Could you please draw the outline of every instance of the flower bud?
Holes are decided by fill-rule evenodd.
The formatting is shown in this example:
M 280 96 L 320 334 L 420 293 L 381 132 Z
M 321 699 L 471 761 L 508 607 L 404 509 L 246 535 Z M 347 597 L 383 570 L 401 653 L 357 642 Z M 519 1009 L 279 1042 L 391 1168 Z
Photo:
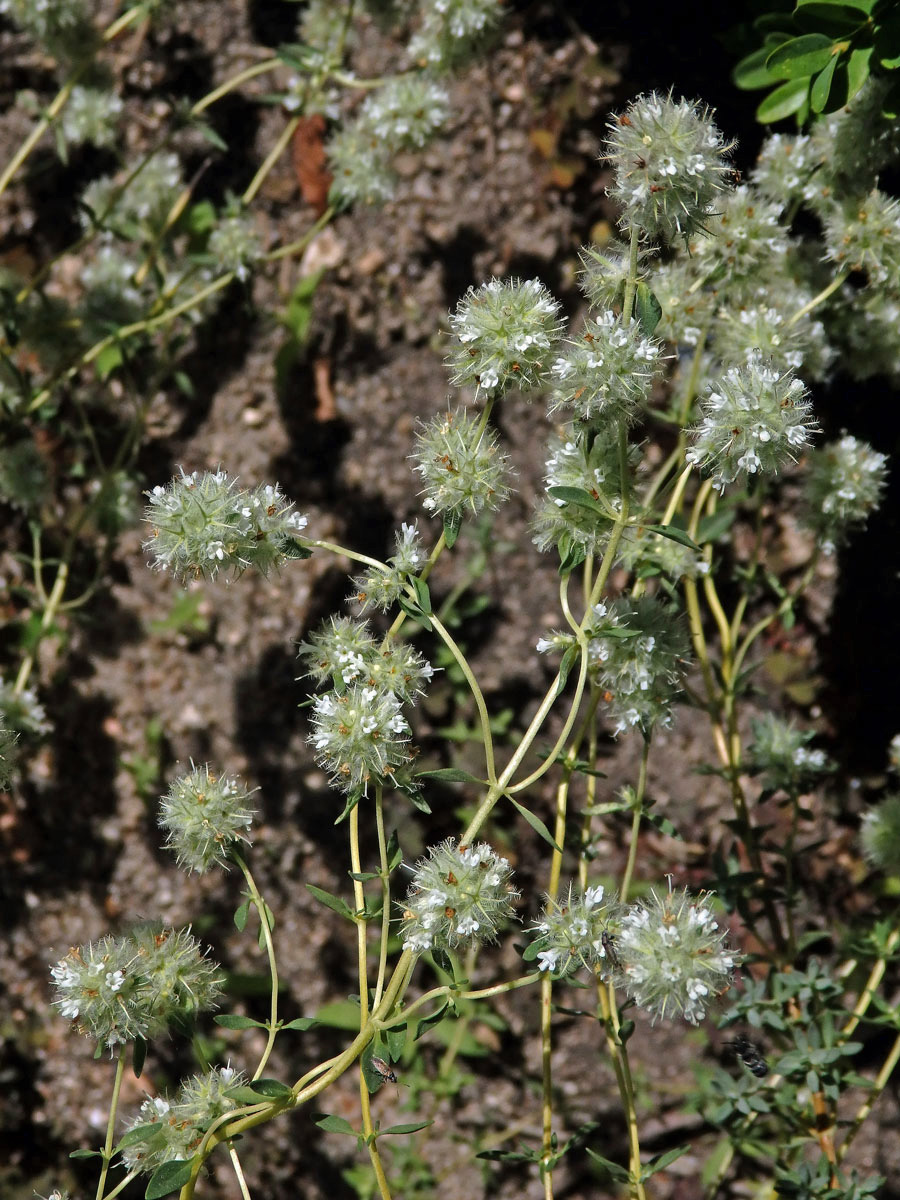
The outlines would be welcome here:
M 248 805 L 251 793 L 237 777 L 211 775 L 209 765 L 194 768 L 174 782 L 160 803 L 159 825 L 168 833 L 166 846 L 175 852 L 179 866 L 202 874 L 215 864 L 227 865 L 229 847 L 240 841 L 249 842 L 248 833 L 255 812 Z
M 454 385 L 461 386 L 475 385 L 485 391 L 501 394 L 511 388 L 526 392 L 540 388 L 550 369 L 552 348 L 563 332 L 558 303 L 537 279 L 501 281 L 496 278 L 478 288 L 470 287 L 449 319 L 455 342 L 447 359 Z
M 404 949 L 422 952 L 432 947 L 453 948 L 465 943 L 496 940 L 498 931 L 513 914 L 512 902 L 518 894 L 510 885 L 512 871 L 507 860 L 499 856 L 485 843 L 459 847 L 452 838 L 429 849 L 428 856 L 417 864 L 404 907 L 401 931 Z
M 679 1015 L 695 1026 L 703 1018 L 710 1003 L 729 987 L 738 956 L 729 950 L 714 918 L 706 896 L 692 897 L 685 888 L 659 897 L 654 891 L 650 899 L 631 906 L 622 918 L 616 948 L 623 966 L 622 982 L 637 1005 L 652 1014 L 654 1020 Z
M 347 600 L 355 600 L 363 611 L 370 607 L 374 607 L 385 613 L 404 592 L 410 576 L 417 574 L 425 564 L 427 557 L 421 545 L 420 535 L 416 526 L 403 523 L 401 531 L 395 535 L 397 552 L 387 560 L 390 569 L 385 571 L 373 567 L 363 575 L 352 578 L 353 591 Z

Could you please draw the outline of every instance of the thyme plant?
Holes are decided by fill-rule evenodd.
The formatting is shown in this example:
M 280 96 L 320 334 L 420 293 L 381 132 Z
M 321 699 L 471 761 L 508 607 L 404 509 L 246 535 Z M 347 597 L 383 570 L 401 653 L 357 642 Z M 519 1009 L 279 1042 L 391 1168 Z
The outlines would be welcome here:
M 823 949 L 803 887 L 810 797 L 832 770 L 812 731 L 762 709 L 749 681 L 768 630 L 791 626 L 823 556 L 834 555 L 881 501 L 887 458 L 849 433 L 820 445 L 815 386 L 840 369 L 865 378 L 873 356 L 897 375 L 898 205 L 878 185 L 897 143 L 885 126 L 869 159 L 847 132 L 859 118 L 854 106 L 820 119 L 808 134 L 769 139 L 747 184 L 738 184 L 728 141 L 703 103 L 652 92 L 610 118 L 602 157 L 619 212 L 621 244 L 583 248 L 584 316 L 567 326 L 560 303 L 540 279 L 474 281 L 449 317 L 448 378 L 461 395 L 422 426 L 411 454 L 410 489 L 420 494 L 422 524 L 401 526 L 386 562 L 323 537 L 274 482 L 240 483 L 223 467 L 154 481 L 146 493 L 144 546 L 151 566 L 184 582 L 239 587 L 243 572 L 305 571 L 305 558 L 333 556 L 358 564 L 348 601 L 366 616 L 335 613 L 301 642 L 297 669 L 308 691 L 309 746 L 333 788 L 335 821 L 347 829 L 349 881 L 344 894 L 313 893 L 355 929 L 358 1026 L 339 1051 L 288 1079 L 266 1075 L 276 1042 L 302 1037 L 314 1022 L 281 1013 L 277 916 L 253 876 L 253 819 L 268 802 L 220 764 L 200 764 L 171 782 L 157 817 L 178 864 L 188 872 L 232 868 L 245 887 L 234 918 L 241 932 L 254 923 L 270 981 L 267 1019 L 220 1010 L 220 1027 L 263 1032 L 260 1056 L 213 1066 L 127 1113 L 121 1096 L 126 1069 L 140 1075 L 155 1038 L 230 1005 L 223 977 L 191 931 L 145 926 L 74 948 L 51 969 L 54 1006 L 116 1063 L 95 1197 L 110 1200 L 139 1178 L 146 1197 L 202 1194 L 209 1159 L 228 1156 L 243 1197 L 255 1127 L 305 1119 L 354 1138 L 371 1174 L 351 1175 L 361 1195 L 412 1195 L 383 1139 L 416 1138 L 426 1127 L 423 1079 L 410 1088 L 411 1121 L 383 1129 L 373 1098 L 415 1054 L 416 1041 L 513 992 L 533 1001 L 542 1055 L 535 1135 L 513 1150 L 483 1146 L 481 1158 L 523 1163 L 551 1199 L 563 1159 L 585 1155 L 597 1177 L 644 1200 L 652 1176 L 671 1167 L 687 1146 L 649 1155 L 641 1145 L 647 1110 L 632 1069 L 632 1046 L 652 1046 L 662 1021 L 733 1033 L 734 1054 L 697 1086 L 695 1103 L 716 1139 L 703 1175 L 708 1194 L 762 1183 L 778 1195 L 862 1198 L 880 1186 L 844 1161 L 900 1057 L 900 1019 L 887 994 L 900 934 L 891 888 Z M 273 156 L 237 200 L 195 205 L 169 133 L 149 154 L 93 182 L 82 198 L 83 294 L 71 308 L 56 301 L 50 260 L 29 279 L 4 278 L 2 493 L 31 517 L 36 631 L 1 699 L 0 770 L 13 776 L 16 755 L 48 730 L 32 681 L 38 646 L 62 611 L 86 603 L 134 506 L 136 464 L 153 388 L 176 382 L 189 340 L 223 290 L 301 246 L 264 247 L 251 208 Z M 552 557 L 559 576 L 559 628 L 535 631 L 554 675 L 512 748 L 500 740 L 490 703 L 431 579 L 472 521 L 506 502 L 515 485 L 494 417 L 542 402 L 557 425 L 548 448 L 546 488 L 523 535 Z M 342 65 L 354 8 L 312 4 L 303 18 L 307 40 L 253 66 L 180 114 L 185 126 L 216 140 L 204 114 L 247 79 L 287 67 L 285 145 L 303 117 L 337 111 L 344 91 L 363 86 L 368 98 L 331 136 L 332 200 L 303 244 L 343 205 L 384 199 L 393 185 L 392 157 L 433 137 L 449 111 L 439 75 L 483 41 L 498 12 L 483 0 L 425 1 L 410 29 L 410 59 L 425 66 L 393 80 L 358 82 Z M 101 31 L 74 0 L 3 8 L 60 63 L 61 88 L 0 180 L 8 187 L 45 131 L 57 133 L 61 152 L 85 140 L 117 147 L 116 106 L 97 99 L 102 49 L 139 22 L 165 20 L 164 4 L 136 4 Z M 656 812 L 647 785 L 650 760 L 671 752 L 664 736 L 688 704 L 707 721 L 715 761 L 706 768 L 731 808 L 704 866 L 688 880 L 646 870 L 639 851 L 647 827 L 692 837 Z M 573 1013 L 591 1025 L 597 1053 L 611 1064 L 628 1147 L 620 1159 L 602 1126 L 566 1127 L 553 1071 L 557 1021 Z M 432 687 L 439 654 L 470 695 L 479 733 L 480 767 L 418 768 L 416 704 Z M 60 517 L 29 441 L 41 429 L 59 434 L 76 462 L 94 455 L 92 482 Z M 766 568 L 768 514 L 801 486 L 808 559 L 800 576 L 781 581 Z M 898 797 L 889 793 L 861 819 L 860 852 L 879 878 L 897 871 Z M 635 779 L 615 795 L 601 781 L 599 745 L 604 736 L 635 740 Z M 472 803 L 454 836 L 430 836 L 436 795 L 461 783 Z M 542 868 L 538 887 L 518 884 L 507 833 L 515 822 Z M 389 824 L 402 805 L 415 810 L 428 848 L 414 864 Z M 359 1109 L 353 1120 L 318 1108 L 345 1073 L 358 1073 Z M 130 397 L 99 441 L 92 388 Z M 736 521 L 756 532 L 739 570 L 725 539 Z M 69 596 L 70 571 L 89 546 L 93 573 L 81 595 Z M 616 877 L 602 850 L 625 827 L 625 866 Z M 876 1030 L 879 1061 L 862 1075 L 852 1061 Z M 782 815 L 777 833 L 760 818 L 757 802 L 775 799 Z M 452 1032 L 440 1070 L 450 1080 L 460 1043 Z M 55 576 L 47 589 L 44 542 L 52 541 Z M 554 809 L 541 813 L 545 784 L 552 784 Z

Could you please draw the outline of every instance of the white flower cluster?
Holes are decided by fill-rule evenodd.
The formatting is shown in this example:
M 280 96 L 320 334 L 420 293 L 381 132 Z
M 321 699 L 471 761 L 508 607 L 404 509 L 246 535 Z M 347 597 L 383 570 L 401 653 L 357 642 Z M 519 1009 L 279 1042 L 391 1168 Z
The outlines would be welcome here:
M 864 524 L 871 512 L 879 507 L 886 483 L 887 458 L 865 442 L 845 434 L 839 441 L 825 445 L 811 456 L 810 467 L 805 483 L 806 507 L 805 522 L 816 534 L 825 553 L 831 554 L 845 541 L 849 530 Z
M 586 320 L 580 339 L 567 341 L 564 354 L 556 359 L 551 370 L 553 382 L 550 404 L 550 412 L 565 408 L 582 421 L 606 420 L 613 422 L 634 420 L 636 406 L 648 399 L 654 378 L 661 372 L 661 344 L 643 334 L 637 321 L 626 322 L 611 311 L 606 311 L 595 320 Z
M 593 970 L 602 978 L 609 978 L 616 969 L 615 931 L 621 907 L 614 896 L 606 897 L 603 885 L 589 886 L 583 892 L 575 891 L 571 883 L 563 899 L 548 897 L 542 919 L 531 928 L 537 935 L 526 952 L 526 960 L 536 959 L 540 970 L 564 977 L 580 966 Z
M 498 855 L 485 843 L 459 847 L 452 838 L 429 849 L 428 857 L 419 861 L 403 908 L 402 935 L 404 948 L 420 953 L 433 947 L 454 948 L 461 943 L 494 940 L 498 930 L 512 914 L 512 901 L 516 895 L 510 884 L 512 871 L 508 860 Z

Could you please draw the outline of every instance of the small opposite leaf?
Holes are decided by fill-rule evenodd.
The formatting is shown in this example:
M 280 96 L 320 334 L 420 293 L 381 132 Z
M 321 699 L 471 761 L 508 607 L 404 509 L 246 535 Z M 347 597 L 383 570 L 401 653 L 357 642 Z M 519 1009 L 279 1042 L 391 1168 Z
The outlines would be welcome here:
M 336 1115 L 322 1114 L 315 1121 L 316 1126 L 326 1132 L 338 1133 L 356 1137 L 356 1132 L 351 1124 L 344 1118 Z
M 304 1031 L 316 1027 L 320 1024 L 316 1019 L 307 1017 L 300 1017 L 284 1024 L 281 1028 L 284 1030 L 295 1030 Z
M 556 690 L 556 696 L 559 696 L 565 688 L 567 680 L 572 668 L 580 658 L 580 648 L 577 644 L 569 647 L 565 652 L 560 663 L 559 670 L 559 679 Z
M 683 1145 L 667 1151 L 649 1160 L 641 1169 L 641 1181 L 649 1179 L 652 1175 L 662 1170 L 690 1150 L 690 1146 Z
M 732 80 L 736 87 L 742 90 L 755 90 L 768 87 L 784 77 L 767 66 L 767 60 L 771 51 L 771 47 L 765 46 L 748 55 L 737 64 L 732 73 Z
M 626 1184 L 630 1183 L 630 1173 L 626 1169 L 587 1147 L 587 1154 L 599 1165 L 609 1178 L 619 1183 Z
M 678 543 L 697 553 L 701 553 L 701 548 L 690 537 L 684 530 L 672 525 L 643 525 L 638 528 L 660 535 Z
M 133 1048 L 132 1055 L 132 1066 L 133 1072 L 136 1078 L 140 1078 L 142 1073 L 148 1046 L 147 1041 L 141 1037 L 136 1037 Z
M 145 1193 L 145 1200 L 157 1200 L 181 1189 L 191 1179 L 193 1160 L 172 1160 L 162 1164 L 153 1174 L 147 1186 Z
M 459 768 L 441 768 L 417 773 L 417 778 L 428 778 L 446 782 L 462 782 L 473 783 L 484 786 L 487 782 Z
M 430 1126 L 434 1121 L 426 1121 L 392 1126 L 380 1131 L 380 1136 L 391 1135 L 408 1134 L 413 1133 Z
M 410 581 L 416 593 L 417 600 L 420 607 L 424 613 L 429 614 L 433 611 L 431 602 L 430 593 L 426 582 L 417 576 L 412 576 Z
M 353 920 L 354 918 L 352 911 L 344 900 L 310 883 L 306 883 L 306 887 L 317 900 L 325 906 L 341 915 Z
M 139 1125 L 127 1130 L 120 1140 L 116 1148 L 117 1152 L 126 1147 L 143 1143 L 151 1139 L 157 1132 L 163 1128 L 162 1122 L 156 1122 L 148 1124 Z
M 443 528 L 445 543 L 448 549 L 452 549 L 457 540 L 462 524 L 462 515 L 461 511 L 455 509 L 446 511 L 443 513 Z
M 250 906 L 250 900 L 245 900 L 237 909 L 234 914 L 234 923 L 239 931 L 243 931 L 246 925 L 248 918 Z
M 85 1159 L 95 1157 L 102 1157 L 102 1155 L 99 1151 L 86 1149 L 78 1149 L 69 1153 L 68 1157 L 75 1159 Z
M 232 1029 L 259 1028 L 267 1028 L 266 1024 L 260 1021 L 238 1014 L 220 1014 L 215 1016 L 214 1020 L 216 1024 L 222 1027 Z
M 509 797 L 512 804 L 527 822 L 544 841 L 559 853 L 563 853 L 562 848 L 556 843 L 545 824 L 536 815 L 519 803 L 514 798 Z
M 551 498 L 573 504 L 593 512 L 605 520 L 609 520 L 607 513 L 596 499 L 585 489 L 576 487 L 560 485 L 547 488 L 547 493 Z

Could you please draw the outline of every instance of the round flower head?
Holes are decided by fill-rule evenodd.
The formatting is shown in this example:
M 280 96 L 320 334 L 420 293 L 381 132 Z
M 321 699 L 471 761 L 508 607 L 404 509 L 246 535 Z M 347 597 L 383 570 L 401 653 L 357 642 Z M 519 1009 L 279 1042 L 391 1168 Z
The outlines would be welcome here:
M 636 407 L 648 399 L 654 377 L 659 376 L 661 345 L 653 339 L 644 336 L 637 321 L 625 322 L 611 311 L 606 311 L 596 320 L 586 320 L 580 339 L 566 342 L 565 352 L 553 364 L 551 374 L 554 381 L 550 401 L 550 413 L 564 408 L 584 422 L 603 420 L 612 423 L 633 421 Z
M 62 114 L 61 127 L 66 142 L 71 145 L 89 143 L 100 147 L 112 145 L 116 141 L 117 121 L 123 107 L 121 99 L 112 91 L 76 86 L 72 90 Z
M 307 554 L 294 541 L 295 535 L 306 526 L 306 518 L 293 511 L 293 503 L 286 500 L 276 485 L 259 485 L 248 493 L 221 471 L 182 474 L 165 487 L 157 486 L 150 493 L 144 519 L 153 529 L 143 548 L 155 554 L 154 568 L 171 571 L 182 582 L 199 575 L 213 580 L 223 567 L 231 567 L 237 575 L 252 565 L 263 574 L 289 559 Z
M 432 69 L 449 70 L 462 64 L 483 47 L 490 32 L 500 19 L 501 7 L 497 0 L 424 0 L 418 7 L 421 13 L 421 26 L 411 41 L 408 53 L 413 61 L 426 63 Z
M 615 896 L 605 898 L 603 885 L 588 887 L 584 892 L 574 891 L 571 883 L 563 900 L 547 896 L 542 920 L 532 927 L 535 937 L 525 954 L 526 961 L 537 960 L 540 971 L 551 972 L 559 979 L 581 967 L 594 971 L 600 978 L 609 979 L 617 968 L 615 940 L 621 908 Z
M 320 685 L 328 683 L 341 695 L 352 685 L 357 684 L 389 693 L 403 702 L 413 701 L 433 675 L 433 667 L 408 644 L 386 640 L 379 642 L 370 634 L 368 622 L 333 616 L 321 629 L 310 635 L 309 641 L 301 644 L 298 655 L 308 666 L 307 674 Z
M 377 138 L 366 123 L 358 122 L 340 127 L 331 137 L 327 146 L 329 165 L 333 178 L 328 201 L 340 207 L 346 207 L 358 203 L 373 205 L 383 204 L 393 196 L 397 179 L 389 163 L 390 153 L 389 147 Z
M 446 90 L 432 81 L 421 76 L 410 74 L 393 79 L 369 94 L 362 107 L 361 122 L 369 127 L 374 137 L 384 142 L 392 152 L 422 148 L 447 121 L 449 98 Z
M 744 184 L 725 197 L 704 231 L 708 236 L 698 238 L 690 249 L 700 256 L 707 270 L 716 278 L 727 275 L 730 282 L 753 275 L 773 259 L 781 259 L 787 253 L 790 239 L 780 220 L 780 205 L 756 195 Z
M 125 937 L 106 937 L 95 943 L 73 949 L 51 969 L 56 996 L 53 1002 L 64 1017 L 77 1021 L 79 1031 L 110 1048 L 137 1038 L 148 1040 L 162 1033 L 170 1023 L 214 1006 L 222 983 L 217 966 L 205 958 L 188 929 L 180 931 L 145 928 Z
M 148 1098 L 141 1106 L 138 1116 L 128 1125 L 128 1144 L 122 1149 L 122 1160 L 127 1170 L 151 1175 L 166 1161 L 190 1159 L 202 1140 L 204 1133 L 215 1120 L 237 1108 L 240 1102 L 236 1097 L 237 1090 L 246 1085 L 246 1077 L 230 1067 L 212 1069 L 185 1082 L 173 1101 L 159 1097 Z M 138 1137 L 137 1130 L 144 1130 L 145 1137 Z
M 366 685 L 352 684 L 344 693 L 330 692 L 314 701 L 312 720 L 313 730 L 308 739 L 315 749 L 317 761 L 330 775 L 332 784 L 350 795 L 365 794 L 369 782 L 390 780 L 397 769 L 411 760 L 409 746 L 410 728 L 401 711 L 401 702 L 390 692 Z
M 623 206 L 623 223 L 636 226 L 644 236 L 672 241 L 689 238 L 704 229 L 731 172 L 726 156 L 730 148 L 712 121 L 710 111 L 697 103 L 652 93 L 635 100 L 623 115 L 611 118 L 604 156 L 614 167 L 615 181 L 608 194 Z
M 414 469 L 423 477 L 423 507 L 434 515 L 445 514 L 452 517 L 462 517 L 465 513 L 477 514 L 486 508 L 495 508 L 507 498 L 508 457 L 499 449 L 497 433 L 489 427 L 481 428 L 479 417 L 458 410 L 438 415 L 417 435 L 417 447 L 412 457 L 417 463 Z
M 776 473 L 787 461 L 796 461 L 796 455 L 807 445 L 816 426 L 806 387 L 790 372 L 782 372 L 755 356 L 746 366 L 729 368 L 719 380 L 707 386 L 707 393 L 701 402 L 702 421 L 691 431 L 694 444 L 686 452 L 686 460 L 710 474 L 715 488 L 721 492 L 728 483 L 758 473 Z
M 631 906 L 622 918 L 615 949 L 622 964 L 621 981 L 636 1004 L 657 1019 L 681 1015 L 695 1026 L 705 1015 L 708 1005 L 729 986 L 738 957 L 726 947 L 725 938 L 713 916 L 708 897 L 693 897 L 683 889 L 658 896 L 653 892 L 650 899 Z
M 765 199 L 776 202 L 782 211 L 802 195 L 812 175 L 820 160 L 813 147 L 811 138 L 805 134 L 792 137 L 781 134 L 772 134 L 763 143 L 755 166 L 751 174 L 752 183 Z
M 712 318 L 716 305 L 716 295 L 714 289 L 695 287 L 701 277 L 699 260 L 695 257 L 680 256 L 658 267 L 653 276 L 653 291 L 661 307 L 661 316 L 655 332 L 660 338 L 677 346 L 696 347 Z
M 616 722 L 616 734 L 638 726 L 646 736 L 657 724 L 666 727 L 671 724 L 673 703 L 680 690 L 680 683 L 685 668 L 688 640 L 683 618 L 671 606 L 654 596 L 645 595 L 635 600 L 622 596 L 609 605 L 596 605 L 590 630 L 589 655 L 594 678 Z
M 852 198 L 830 206 L 824 221 L 824 238 L 827 258 L 839 265 L 863 272 L 867 275 L 870 283 L 884 285 L 895 291 L 900 283 L 900 202 L 874 188 L 867 196 L 861 199 Z
M 50 53 L 56 57 L 83 60 L 93 41 L 93 34 L 84 0 L 0 0 L 0 13 L 8 17 L 25 30 Z
M 211 775 L 208 765 L 204 765 L 177 779 L 160 802 L 159 824 L 168 834 L 166 846 L 175 852 L 179 866 L 202 874 L 214 865 L 227 865 L 229 847 L 240 841 L 250 841 L 247 835 L 255 811 L 249 807 L 250 792 L 237 777 Z
M 453 838 L 429 849 L 428 857 L 419 861 L 404 905 L 401 932 L 404 949 L 422 952 L 433 947 L 454 948 L 461 944 L 496 940 L 497 933 L 513 913 L 512 901 L 518 896 L 509 883 L 512 873 L 508 860 L 499 856 L 485 843 L 459 847 Z
M 841 343 L 840 366 L 855 380 L 864 381 L 877 376 L 884 376 L 895 383 L 900 379 L 900 303 L 881 289 L 864 289 L 861 300 L 854 303 L 851 309 L 843 309 L 832 330 L 832 336 Z
M 880 504 L 886 481 L 886 456 L 875 451 L 870 445 L 849 435 L 845 435 L 836 442 L 830 443 L 812 453 L 805 485 L 806 505 L 805 522 L 816 534 L 825 552 L 830 553 L 845 541 L 851 528 L 864 525 L 868 517 Z
M 717 313 L 712 335 L 712 351 L 724 366 L 746 365 L 760 356 L 781 373 L 789 370 L 802 371 L 807 378 L 822 379 L 832 356 L 821 323 L 808 317 L 791 325 L 784 306 L 776 307 L 763 302 L 757 304 L 749 304 L 736 309 L 722 309 Z
M 766 713 L 751 722 L 754 741 L 748 750 L 748 765 L 761 774 L 765 787 L 795 793 L 810 786 L 820 777 L 833 769 L 822 749 L 809 749 L 808 744 L 815 736 L 815 732 L 796 729 L 793 723 L 770 713 Z
M 0 679 L 0 721 L 10 730 L 17 734 L 34 737 L 39 737 L 51 732 L 52 725 L 47 718 L 44 706 L 40 703 L 35 689 L 27 688 L 17 691 L 13 683 Z
M 864 815 L 860 832 L 861 843 L 864 856 L 873 867 L 895 875 L 900 873 L 900 795 L 892 794 L 885 797 L 879 804 Z
M 425 564 L 427 556 L 423 548 L 417 526 L 403 523 L 401 530 L 395 535 L 396 553 L 388 559 L 389 571 L 372 568 L 363 575 L 352 578 L 353 592 L 349 598 L 356 601 L 364 612 L 368 607 L 375 607 L 384 612 L 393 605 L 404 592 L 410 576 L 417 574 Z
M 263 251 L 257 231 L 251 218 L 247 214 L 239 212 L 227 212 L 219 218 L 209 237 L 208 248 L 218 270 L 222 272 L 232 272 L 239 281 L 246 281 L 249 277 L 251 268 L 262 256 Z
M 541 386 L 551 366 L 551 348 L 560 338 L 562 330 L 558 303 L 537 279 L 504 281 L 493 279 L 479 288 L 470 287 L 449 319 L 455 341 L 447 360 L 452 372 L 453 383 L 459 386 L 475 385 L 485 391 L 501 394 L 511 387 L 527 392 Z

